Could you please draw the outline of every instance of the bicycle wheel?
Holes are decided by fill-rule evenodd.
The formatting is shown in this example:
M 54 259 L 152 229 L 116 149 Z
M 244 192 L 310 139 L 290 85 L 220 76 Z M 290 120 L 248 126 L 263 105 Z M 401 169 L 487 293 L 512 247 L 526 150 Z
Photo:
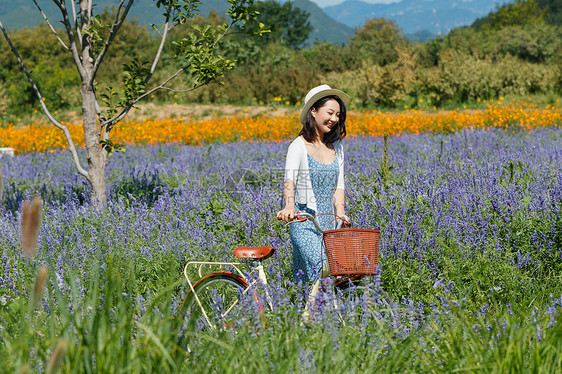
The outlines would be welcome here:
M 383 321 L 389 324 L 393 329 L 397 329 L 397 323 L 395 309 L 395 304 L 385 291 L 379 288 L 375 288 L 358 280 L 349 280 L 336 285 L 337 293 L 340 295 L 340 299 L 344 304 L 343 308 L 348 319 L 354 320 L 356 322 L 360 322 L 367 318 L 375 318 Z
M 248 286 L 244 279 L 233 274 L 227 273 L 214 273 L 202 278 L 194 284 L 193 288 L 195 293 L 189 290 L 184 299 L 180 309 L 181 316 L 190 325 L 197 330 L 209 328 L 221 330 L 228 327 L 235 328 L 240 322 L 243 315 L 243 302 L 241 302 L 241 298 Z

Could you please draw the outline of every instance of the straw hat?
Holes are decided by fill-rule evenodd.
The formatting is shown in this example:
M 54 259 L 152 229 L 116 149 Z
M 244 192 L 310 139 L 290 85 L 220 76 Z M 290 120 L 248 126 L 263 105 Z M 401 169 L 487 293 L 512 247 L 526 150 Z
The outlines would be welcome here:
M 340 90 L 331 88 L 331 87 L 325 84 L 315 87 L 309 91 L 305 97 L 304 104 L 301 112 L 300 119 L 301 124 L 305 125 L 304 124 L 309 110 L 318 100 L 327 96 L 336 96 L 340 98 L 347 107 L 351 100 L 347 94 Z

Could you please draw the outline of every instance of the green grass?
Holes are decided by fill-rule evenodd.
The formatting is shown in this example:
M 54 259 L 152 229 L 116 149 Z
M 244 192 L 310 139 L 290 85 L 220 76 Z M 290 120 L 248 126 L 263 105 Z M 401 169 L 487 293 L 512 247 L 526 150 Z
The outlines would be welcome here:
M 1 327 L 0 354 L 4 372 L 20 372 L 26 364 L 34 371 L 42 371 L 52 358 L 54 349 L 62 340 L 66 347 L 59 371 L 67 373 L 107 373 L 184 372 L 206 373 L 299 372 L 386 372 L 431 373 L 452 372 L 475 373 L 553 373 L 562 371 L 562 318 L 553 327 L 550 315 L 528 303 L 535 289 L 521 290 L 521 295 L 507 295 L 505 300 L 520 297 L 520 302 L 507 307 L 500 292 L 486 293 L 487 286 L 511 280 L 505 287 L 511 292 L 517 289 L 520 278 L 508 261 L 495 261 L 491 267 L 483 255 L 470 263 L 459 254 L 443 263 L 443 273 L 452 279 L 466 279 L 466 289 L 449 291 L 426 284 L 424 289 L 406 291 L 410 285 L 424 285 L 423 274 L 415 271 L 415 261 L 385 260 L 385 283 L 393 297 L 415 293 L 421 295 L 409 309 L 407 300 L 400 307 L 400 322 L 398 329 L 376 318 L 357 324 L 343 324 L 335 312 L 327 312 L 322 321 L 302 326 L 297 291 L 288 284 L 284 285 L 295 306 L 268 313 L 265 322 L 255 321 L 236 331 L 193 331 L 185 329 L 175 313 L 181 269 L 176 258 L 170 255 L 141 263 L 128 259 L 125 248 L 104 248 L 100 242 L 101 254 L 91 261 L 85 292 L 71 287 L 72 302 L 59 290 L 52 270 L 44 292 L 46 303 L 43 307 L 33 307 L 30 296 L 16 298 L 12 303 L 0 306 L 0 323 Z M 39 265 L 30 259 L 26 272 L 27 289 L 33 290 Z M 414 304 L 428 302 L 424 316 Z M 457 292 L 464 294 L 469 300 L 455 298 Z M 488 304 L 487 313 L 476 308 Z M 541 287 L 554 287 L 555 278 L 550 285 L 541 283 Z M 539 300 L 536 305 L 548 305 L 547 300 Z M 79 275 L 69 274 L 68 281 Z

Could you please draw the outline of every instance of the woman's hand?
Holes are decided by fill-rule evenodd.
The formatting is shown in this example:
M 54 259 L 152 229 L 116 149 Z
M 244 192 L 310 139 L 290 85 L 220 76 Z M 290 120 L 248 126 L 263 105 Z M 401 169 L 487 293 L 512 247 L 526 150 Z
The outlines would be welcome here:
M 284 208 L 284 209 L 278 212 L 277 214 L 277 218 L 287 223 L 295 219 L 296 215 L 296 212 L 294 208 Z
M 345 214 L 343 214 L 339 216 L 343 222 L 343 225 L 350 226 L 351 224 L 350 218 Z

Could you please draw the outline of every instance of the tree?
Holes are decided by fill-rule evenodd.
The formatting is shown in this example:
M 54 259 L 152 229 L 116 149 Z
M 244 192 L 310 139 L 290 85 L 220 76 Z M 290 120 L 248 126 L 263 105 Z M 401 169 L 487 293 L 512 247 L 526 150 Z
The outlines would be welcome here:
M 521 59 L 536 63 L 543 63 L 555 56 L 562 46 L 562 40 L 559 28 L 555 26 L 544 23 L 542 24 L 536 24 L 520 26 L 509 26 L 495 32 L 493 38 L 489 37 L 483 48 L 485 54 L 494 57 L 498 55 L 511 55 Z
M 558 25 L 562 25 L 562 0 L 535 0 L 541 8 L 546 10 L 546 20 L 549 24 Z
M 42 87 L 42 94 L 48 98 L 48 103 L 59 110 L 65 109 L 72 105 L 78 106 L 75 95 L 66 95 L 66 87 L 74 86 L 79 83 L 79 76 L 72 64 L 72 60 L 68 53 L 57 47 L 57 41 L 50 37 L 50 31 L 47 25 L 40 25 L 31 29 L 25 28 L 13 33 L 11 37 L 14 44 L 18 46 L 18 51 L 25 57 L 28 70 L 32 71 L 36 80 L 36 84 Z M 2 63 L 0 67 L 0 81 L 4 82 L 6 91 L 10 98 L 10 105 L 6 109 L 11 112 L 28 113 L 32 110 L 32 103 L 36 103 L 37 99 L 24 74 L 21 74 L 21 67 L 7 44 L 0 40 L 0 59 Z
M 255 22 L 260 22 L 268 26 L 271 32 L 259 39 L 265 44 L 278 41 L 294 49 L 299 49 L 303 47 L 310 33 L 313 29 L 308 19 L 311 14 L 294 6 L 292 2 L 288 1 L 282 4 L 272 0 L 261 1 L 256 4 L 256 8 L 259 14 Z
M 195 18 L 198 14 L 199 0 L 155 0 L 156 8 L 161 9 L 165 20 L 163 26 L 152 26 L 159 34 L 159 44 L 149 64 L 134 58 L 123 66 L 123 83 L 119 89 L 109 86 L 105 93 L 97 93 L 97 76 L 109 51 L 134 4 L 134 0 L 118 0 L 113 18 L 109 24 L 104 24 L 101 17 L 95 14 L 91 0 L 53 0 L 59 11 L 64 29 L 63 33 L 55 29 L 52 22 L 42 10 L 36 0 L 32 0 L 62 48 L 70 56 L 80 78 L 79 90 L 82 106 L 82 116 L 88 167 L 81 165 L 75 145 L 66 126 L 57 120 L 44 103 L 42 89 L 37 83 L 0 20 L 0 29 L 28 79 L 43 111 L 52 124 L 64 132 L 74 164 L 78 173 L 85 177 L 92 187 L 92 203 L 103 207 L 107 202 L 105 172 L 108 157 L 117 146 L 112 141 L 110 135 L 113 128 L 126 117 L 135 104 L 160 90 L 176 92 L 189 92 L 207 84 L 223 76 L 225 71 L 234 68 L 235 61 L 226 58 L 217 51 L 223 38 L 233 30 L 233 26 L 243 24 L 237 28 L 243 32 L 261 34 L 267 31 L 263 24 L 253 22 L 252 27 L 245 27 L 246 23 L 256 18 L 257 14 L 253 0 L 227 0 L 230 5 L 227 14 L 230 20 L 215 27 L 193 25 L 192 31 L 174 43 L 176 59 L 181 61 L 181 67 L 171 75 L 156 84 L 151 84 L 151 79 L 154 75 L 164 47 L 167 43 L 170 30 Z M 170 84 L 185 73 L 191 77 L 191 86 L 182 90 L 171 88 Z
M 394 62 L 398 59 L 398 54 L 397 49 L 403 48 L 409 46 L 410 44 L 401 33 L 396 23 L 392 20 L 387 20 L 383 18 L 369 19 L 362 28 L 356 30 L 355 36 L 351 38 L 350 43 L 347 48 L 355 56 L 357 68 L 361 66 L 363 61 L 367 61 L 371 63 L 375 63 L 381 66 Z
M 497 7 L 496 11 L 492 12 L 486 17 L 478 19 L 471 25 L 476 29 L 500 29 L 507 26 L 511 26 L 531 24 L 541 23 L 545 22 L 546 14 L 547 14 L 546 10 L 541 8 L 535 0 L 516 0 L 515 2 L 502 5 Z
M 348 51 L 336 44 L 327 42 L 316 43 L 312 48 L 306 49 L 300 52 L 304 57 L 308 61 L 311 63 L 314 69 L 320 72 L 342 72 L 348 69 L 350 57 Z

